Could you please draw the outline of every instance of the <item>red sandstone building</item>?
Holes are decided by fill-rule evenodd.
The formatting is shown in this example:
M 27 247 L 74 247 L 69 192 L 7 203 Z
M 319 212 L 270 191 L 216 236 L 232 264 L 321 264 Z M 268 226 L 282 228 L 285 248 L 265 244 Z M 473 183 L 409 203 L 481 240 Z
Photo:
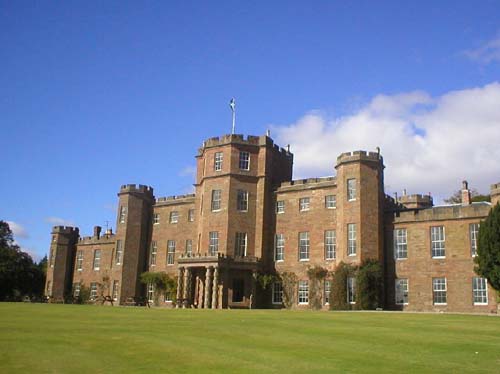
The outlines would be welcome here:
M 479 223 L 491 210 L 490 202 L 472 203 L 467 184 L 463 185 L 461 205 L 433 206 L 432 197 L 425 195 L 404 195 L 396 200 L 384 194 L 383 157 L 377 152 L 359 151 L 341 154 L 336 160 L 336 176 L 292 181 L 293 154 L 279 147 L 268 136 L 227 135 L 206 140 L 196 154 L 197 166 L 195 194 L 156 199 L 150 186 L 123 185 L 118 193 L 119 203 L 116 234 L 107 231 L 101 236 L 101 227 L 96 227 L 92 237 L 80 237 L 78 228 L 55 226 L 52 232 L 46 290 L 47 295 L 57 300 L 72 294 L 77 296 L 83 284 L 90 289 L 91 298 L 108 295 L 122 305 L 132 298 L 153 297 L 154 287 L 141 284 L 139 278 L 142 272 L 164 272 L 178 281 L 176 295 L 166 293 L 160 296 L 160 304 L 167 306 L 207 308 L 236 308 L 283 307 L 283 286 L 277 281 L 264 291 L 256 285 L 255 274 L 296 274 L 294 308 L 310 308 L 310 282 L 306 271 L 315 265 L 332 272 L 341 261 L 356 265 L 367 259 L 377 259 L 383 266 L 385 277 L 385 308 L 416 311 L 441 311 L 497 313 L 497 293 L 473 271 Z M 331 280 L 327 277 L 321 286 L 323 308 L 328 308 Z M 348 302 L 355 303 L 355 281 L 350 277 L 346 283 Z M 491 188 L 491 200 L 493 204 L 500 200 L 500 183 Z

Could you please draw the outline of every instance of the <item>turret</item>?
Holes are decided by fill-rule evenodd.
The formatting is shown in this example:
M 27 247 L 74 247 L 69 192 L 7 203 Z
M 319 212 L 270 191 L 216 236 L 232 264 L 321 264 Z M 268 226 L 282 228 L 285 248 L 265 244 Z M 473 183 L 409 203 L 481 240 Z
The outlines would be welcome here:
M 65 297 L 71 294 L 72 281 L 73 275 L 73 265 L 75 254 L 76 246 L 79 236 L 79 229 L 74 227 L 54 226 L 51 235 L 52 235 L 49 253 L 45 291 L 45 295 L 61 302 Z
M 500 202 L 500 182 L 492 185 L 491 184 L 490 192 L 491 198 L 491 202 L 493 206 Z

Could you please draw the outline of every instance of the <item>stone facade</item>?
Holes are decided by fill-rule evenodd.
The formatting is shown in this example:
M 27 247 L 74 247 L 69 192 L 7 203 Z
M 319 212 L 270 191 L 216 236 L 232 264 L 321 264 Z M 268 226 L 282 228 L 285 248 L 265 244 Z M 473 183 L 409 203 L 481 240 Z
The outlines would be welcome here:
M 159 296 L 160 305 L 169 307 L 232 308 L 282 307 L 282 285 L 276 282 L 264 288 L 257 280 L 261 275 L 291 273 L 296 275 L 294 308 L 309 308 L 312 283 L 307 271 L 315 266 L 332 273 L 340 262 L 358 265 L 366 259 L 377 259 L 384 268 L 384 308 L 400 310 L 497 313 L 497 293 L 473 273 L 473 256 L 477 226 L 491 209 L 491 203 L 471 203 L 470 192 L 465 182 L 462 188 L 462 204 L 435 207 L 429 195 L 406 195 L 393 199 L 384 193 L 384 165 L 381 153 L 359 151 L 340 154 L 336 161 L 336 176 L 292 181 L 293 154 L 279 147 L 267 136 L 227 135 L 206 140 L 196 154 L 197 169 L 194 194 L 155 199 L 152 187 L 125 185 L 120 188 L 116 235 L 109 230 L 103 235 L 97 226 L 93 236 L 80 238 L 77 228 L 57 227 L 53 229 L 46 290 L 56 300 L 75 293 L 83 285 L 93 288 L 92 296 L 109 296 L 124 305 L 132 298 L 153 297 L 153 287 L 141 284 L 139 278 L 142 272 L 164 272 L 177 282 L 176 294 L 167 293 Z M 328 275 L 317 289 L 324 309 L 328 308 L 328 289 L 331 279 Z M 491 186 L 492 203 L 500 200 L 500 183 Z

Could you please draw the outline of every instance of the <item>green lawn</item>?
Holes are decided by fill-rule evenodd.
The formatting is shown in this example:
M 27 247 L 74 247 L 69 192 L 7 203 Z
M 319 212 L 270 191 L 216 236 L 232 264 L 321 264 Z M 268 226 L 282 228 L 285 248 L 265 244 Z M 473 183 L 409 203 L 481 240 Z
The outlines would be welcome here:
M 67 305 L 23 304 L 0 303 L 0 373 L 123 373 L 127 372 L 172 373 L 332 373 L 374 372 L 379 373 L 438 372 L 447 373 L 500 373 L 500 317 L 485 316 L 445 315 L 389 313 L 284 311 L 254 310 L 175 310 Z

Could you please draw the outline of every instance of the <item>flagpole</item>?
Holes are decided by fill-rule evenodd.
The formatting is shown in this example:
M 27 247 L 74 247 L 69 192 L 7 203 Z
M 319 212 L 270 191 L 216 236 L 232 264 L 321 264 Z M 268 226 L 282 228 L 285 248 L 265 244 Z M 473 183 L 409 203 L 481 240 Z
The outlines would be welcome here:
M 235 100 L 233 97 L 230 102 L 230 106 L 232 111 L 232 134 L 236 133 L 235 132 Z

